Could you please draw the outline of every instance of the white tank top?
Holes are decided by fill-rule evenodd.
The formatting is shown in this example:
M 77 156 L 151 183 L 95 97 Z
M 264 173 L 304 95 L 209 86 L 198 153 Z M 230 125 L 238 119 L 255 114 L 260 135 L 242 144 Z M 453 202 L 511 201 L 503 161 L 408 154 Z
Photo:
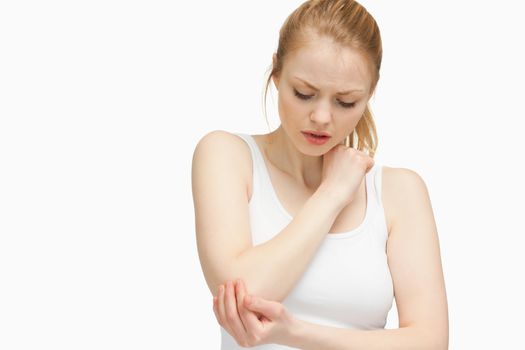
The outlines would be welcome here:
M 365 218 L 359 226 L 350 231 L 338 233 L 328 233 L 320 245 L 305 272 L 288 295 L 282 302 L 295 317 L 313 323 L 336 327 L 365 330 L 384 328 L 393 302 L 393 285 L 387 261 L 386 244 L 388 233 L 381 197 L 381 188 L 382 166 L 377 161 L 365 176 L 367 197 Z M 250 221 L 253 245 L 258 245 L 270 239 L 286 227 L 293 218 L 282 205 L 275 192 L 262 154 L 253 137 L 249 134 L 233 133 L 245 140 L 251 150 L 253 170 L 253 188 L 249 206 Z M 221 326 L 221 350 L 244 350 Z M 253 348 L 269 350 L 290 349 L 290 347 L 274 344 L 265 344 Z

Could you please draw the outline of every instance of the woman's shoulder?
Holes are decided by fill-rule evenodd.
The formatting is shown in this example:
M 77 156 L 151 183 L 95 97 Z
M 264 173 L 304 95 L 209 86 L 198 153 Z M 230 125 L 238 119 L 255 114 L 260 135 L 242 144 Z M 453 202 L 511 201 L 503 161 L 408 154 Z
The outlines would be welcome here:
M 201 137 L 197 144 L 196 149 L 203 148 L 211 152 L 225 153 L 232 156 L 245 156 L 249 153 L 249 149 L 244 140 L 240 136 L 235 133 L 223 130 L 212 130 Z
M 219 129 L 217 129 L 208 132 L 202 136 L 198 142 L 198 144 L 205 142 L 218 142 L 222 144 L 232 144 L 234 145 L 240 141 L 242 142 L 242 138 L 237 133 Z
M 395 190 L 397 194 L 402 194 L 415 187 L 426 186 L 424 181 L 421 175 L 417 171 L 407 168 L 393 167 L 382 165 L 383 184 L 390 189 Z
M 251 156 L 249 147 L 241 137 L 231 132 L 223 130 L 212 130 L 200 138 L 195 148 L 193 159 L 194 164 L 197 159 L 199 164 L 220 164 L 220 171 L 222 175 L 229 176 L 223 172 L 236 172 L 236 176 L 241 174 L 243 180 L 246 185 L 247 192 L 248 194 L 249 180 L 251 177 Z M 215 167 L 209 175 L 218 175 Z
M 425 182 L 419 173 L 414 170 L 407 168 L 393 167 L 382 165 L 382 192 L 381 194 L 389 233 L 393 222 L 398 215 L 399 210 L 403 209 L 407 199 L 415 193 L 423 194 L 421 192 L 427 190 Z

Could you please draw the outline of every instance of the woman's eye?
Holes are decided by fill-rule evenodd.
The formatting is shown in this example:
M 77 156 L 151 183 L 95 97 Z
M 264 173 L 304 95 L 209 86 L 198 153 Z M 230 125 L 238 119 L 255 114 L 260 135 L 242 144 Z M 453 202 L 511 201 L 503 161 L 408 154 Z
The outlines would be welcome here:
M 312 96 L 304 95 L 300 93 L 296 90 L 294 88 L 294 95 L 303 100 L 307 100 Z
M 354 107 L 356 103 L 354 102 L 350 103 L 340 102 L 341 106 L 345 108 L 350 108 Z
M 293 89 L 295 96 L 302 100 L 307 100 L 311 98 L 312 97 L 308 95 L 304 95 L 300 93 L 297 90 Z M 350 103 L 346 103 L 341 101 L 339 101 L 340 105 L 344 108 L 350 108 L 354 107 L 356 103 L 354 102 Z

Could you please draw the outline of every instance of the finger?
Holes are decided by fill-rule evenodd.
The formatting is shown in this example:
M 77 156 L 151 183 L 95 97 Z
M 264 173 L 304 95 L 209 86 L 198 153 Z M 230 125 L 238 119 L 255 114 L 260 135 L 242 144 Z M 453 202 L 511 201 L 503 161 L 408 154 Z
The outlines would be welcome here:
M 260 329 L 262 325 L 257 316 L 254 312 L 248 309 L 244 305 L 244 298 L 247 293 L 246 288 L 242 280 L 238 280 L 236 284 L 236 288 L 238 308 L 241 319 L 243 323 L 248 334 L 256 334 Z
M 236 299 L 234 289 L 233 283 L 231 281 L 227 281 L 226 285 L 225 298 L 225 305 L 226 319 L 233 332 L 235 333 L 237 341 L 241 341 L 244 342 L 246 338 L 246 331 L 243 325 L 238 312 Z
M 364 157 L 363 155 L 364 163 L 365 165 L 366 163 L 365 173 L 368 173 L 374 165 L 375 164 L 375 160 L 371 157 L 367 155 L 365 155 Z
M 255 312 L 246 308 L 245 302 L 244 298 L 245 299 L 248 294 L 248 291 L 246 287 L 246 284 L 241 279 L 241 282 L 239 286 L 239 288 L 243 296 L 242 305 L 243 309 L 249 314 L 252 314 L 256 317 L 254 318 L 256 321 L 260 321 L 259 320 L 263 315 L 258 312 Z
M 245 296 L 245 304 L 247 308 L 251 310 L 260 312 L 261 313 L 271 320 L 272 320 L 278 317 L 280 309 L 280 304 L 275 302 L 269 301 L 262 298 L 251 295 Z
M 225 311 L 224 302 L 224 298 L 225 290 L 224 285 L 221 284 L 219 287 L 218 299 L 217 300 L 218 308 L 217 306 L 219 317 L 219 322 L 224 329 L 230 334 L 233 336 L 232 330 L 231 329 L 227 321 Z

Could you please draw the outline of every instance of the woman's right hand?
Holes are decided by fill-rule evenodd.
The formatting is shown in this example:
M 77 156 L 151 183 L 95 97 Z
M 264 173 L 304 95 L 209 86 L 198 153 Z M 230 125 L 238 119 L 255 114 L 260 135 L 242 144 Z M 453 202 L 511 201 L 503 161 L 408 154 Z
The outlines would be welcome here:
M 340 143 L 323 155 L 322 181 L 320 187 L 321 191 L 326 191 L 337 201 L 339 201 L 340 208 L 343 208 L 355 199 L 357 191 L 365 175 L 374 165 L 374 159 L 362 151 L 357 150 Z

